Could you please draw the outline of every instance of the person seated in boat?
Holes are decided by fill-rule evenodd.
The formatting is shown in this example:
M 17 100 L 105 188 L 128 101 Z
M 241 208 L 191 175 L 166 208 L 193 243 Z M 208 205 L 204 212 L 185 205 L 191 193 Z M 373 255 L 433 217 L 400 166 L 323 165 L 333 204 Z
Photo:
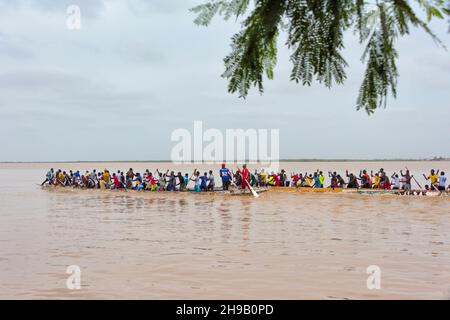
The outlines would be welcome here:
M 103 178 L 107 187 L 111 184 L 110 177 L 111 179 L 109 170 L 105 169 L 104 168 L 103 177 Z
M 286 183 L 287 177 L 284 169 L 283 168 L 279 174 L 279 184 L 281 187 L 285 187 L 286 185 Z
M 349 179 L 347 184 L 347 188 L 359 188 L 359 185 L 357 177 L 352 173 L 350 173 L 349 175 L 348 170 L 346 170 L 346 176 Z
M 185 189 L 187 189 L 190 179 L 189 178 L 189 174 L 187 173 L 185 173 L 184 178 Z
M 379 173 L 375 173 L 375 175 L 373 175 L 373 171 L 371 171 L 371 176 L 373 179 L 373 188 L 375 189 L 379 188 Z
M 372 188 L 372 183 L 370 175 L 369 175 L 365 169 L 361 171 L 360 172 L 359 177 L 361 181 L 361 188 Z
M 112 179 L 113 181 L 113 185 L 112 183 L 111 189 L 119 189 L 120 185 L 119 178 L 116 174 L 117 173 L 113 173 Z
M 72 177 L 65 171 L 63 171 L 64 179 L 64 186 L 70 186 L 72 185 L 71 181 L 72 183 Z
M 68 175 L 67 173 L 68 179 L 67 185 L 72 186 L 74 183 L 74 175 L 72 170 L 69 170 L 69 171 Z
M 445 172 L 441 172 L 439 177 L 438 180 L 438 185 L 437 189 L 440 191 L 445 191 L 446 189 L 446 182 L 447 178 L 445 176 Z
M 264 169 L 261 169 L 261 171 L 259 175 L 259 186 L 264 187 L 268 186 L 267 185 L 267 182 L 268 176 Z
M 395 190 L 399 190 L 400 188 L 400 182 L 399 175 L 394 172 L 391 177 L 392 181 L 392 189 Z
M 307 172 L 304 174 L 305 180 L 303 184 L 303 187 L 308 187 L 308 188 L 313 186 L 314 182 L 314 178 L 313 178 L 312 174 L 307 175 L 309 174 Z
M 156 173 L 157 173 L 159 177 L 158 178 L 158 190 L 161 191 L 165 191 L 166 189 L 166 182 L 167 184 L 166 178 L 169 170 L 167 170 L 165 174 L 164 174 L 160 172 L 159 173 L 159 169 L 156 169 Z
M 126 177 L 127 181 L 131 179 L 132 180 L 134 179 L 135 175 L 132 168 L 130 168 L 126 174 Z
M 324 188 L 325 178 L 322 171 L 319 171 L 318 176 L 320 184 L 320 188 Z
M 200 181 L 200 187 L 201 191 L 207 191 L 207 180 L 208 182 L 207 172 L 203 172 L 205 173 L 199 177 Z
M 407 169 L 404 175 L 401 169 L 400 171 L 400 175 L 401 175 L 403 180 L 402 189 L 408 191 L 410 191 L 412 187 L 411 186 L 411 182 L 412 176 L 410 175 L 410 171 Z
M 345 188 L 346 183 L 345 182 L 345 181 L 341 175 L 339 173 L 336 177 L 338 181 L 338 184 L 339 188 Z
M 186 185 L 184 177 L 181 172 L 178 172 L 176 177 L 178 180 L 177 186 L 179 186 L 178 190 L 181 191 L 185 191 L 187 184 Z
M 214 191 L 215 185 L 215 178 L 212 170 L 209 170 L 209 174 L 207 178 L 207 190 L 210 191 Z
M 424 174 L 423 175 L 425 179 L 426 180 L 430 180 L 430 188 L 432 191 L 437 190 L 438 184 L 439 186 L 438 180 L 439 170 L 435 171 L 434 169 L 431 169 L 430 174 L 428 177 Z
M 105 190 L 106 188 L 106 182 L 102 173 L 98 173 L 99 177 L 98 178 L 98 185 L 100 190 Z
M 221 168 L 219 171 L 219 175 L 222 181 L 222 187 L 224 191 L 229 189 L 230 183 L 231 185 L 232 176 L 230 171 L 227 167 L 226 169 L 225 163 L 222 163 Z
M 267 185 L 270 186 L 274 187 L 276 183 L 275 177 L 276 178 L 278 179 L 278 177 L 272 170 L 272 173 L 270 174 L 268 178 Z
M 300 178 L 299 179 L 299 174 L 297 173 L 291 172 L 291 186 L 294 187 L 298 187 L 298 183 Z
M 57 178 L 57 184 L 63 186 L 65 186 L 65 177 L 62 171 L 60 170 L 62 169 L 58 169 L 57 176 L 56 174 Z
M 139 172 L 134 175 L 133 183 L 134 181 L 135 183 L 134 189 L 137 190 L 142 190 L 143 188 L 143 184 L 142 184 L 143 182 L 141 174 Z
M 388 176 L 384 173 L 380 173 L 380 181 L 379 188 L 386 190 L 390 190 L 391 188 L 391 184 Z
M 123 171 L 120 171 L 119 180 L 120 184 L 120 188 L 126 188 L 126 186 L 127 184 L 125 175 Z
M 255 169 L 255 174 L 251 173 L 250 174 L 250 185 L 253 187 L 257 187 L 258 185 L 258 181 L 256 176 L 257 174 L 256 170 Z
M 235 173 L 233 173 L 234 178 L 234 182 L 236 186 L 241 185 L 242 183 L 242 177 L 239 171 Z
M 318 171 L 314 172 L 313 177 L 313 181 L 312 188 L 321 188 L 321 186 L 322 186 L 320 181 L 318 172 L 316 172 Z
M 168 182 L 166 187 L 166 191 L 175 191 L 176 185 L 176 177 L 174 171 L 173 172 L 172 170 L 168 176 Z
M 201 192 L 201 187 L 200 172 L 195 169 L 194 172 L 193 176 L 190 180 L 194 181 L 194 191 L 197 192 Z
M 100 171 L 97 175 L 97 183 L 96 187 L 99 188 L 100 188 L 100 181 L 103 180 L 103 175 Z
M 330 188 L 336 189 L 334 188 L 339 188 L 339 184 L 338 181 L 337 176 L 333 175 L 331 178 L 330 184 Z

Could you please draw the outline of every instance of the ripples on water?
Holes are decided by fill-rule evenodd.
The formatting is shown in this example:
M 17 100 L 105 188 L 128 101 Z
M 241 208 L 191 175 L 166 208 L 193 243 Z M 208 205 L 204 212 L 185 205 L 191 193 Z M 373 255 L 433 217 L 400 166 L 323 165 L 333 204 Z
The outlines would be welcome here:
M 2 211 L 0 217 L 0 296 L 8 298 L 283 298 L 447 298 L 449 284 L 450 240 L 450 202 L 446 199 L 362 195 L 267 193 L 258 198 L 217 195 L 84 191 L 43 191 L 30 181 L 32 176 L 23 179 L 28 187 L 12 189 L 1 186 Z M 382 291 L 367 291 L 365 269 L 371 264 L 380 265 L 382 272 Z M 80 265 L 82 272 L 82 291 L 65 290 L 66 269 L 70 265 Z

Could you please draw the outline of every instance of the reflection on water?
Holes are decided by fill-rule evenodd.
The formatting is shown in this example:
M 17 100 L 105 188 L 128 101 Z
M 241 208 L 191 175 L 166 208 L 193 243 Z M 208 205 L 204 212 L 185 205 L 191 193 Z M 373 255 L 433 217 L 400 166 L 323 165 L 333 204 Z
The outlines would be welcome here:
M 0 218 L 0 297 L 13 298 L 436 298 L 448 298 L 450 249 L 450 203 L 449 199 L 331 194 L 317 194 L 267 193 L 258 198 L 218 195 L 83 191 L 44 191 L 32 184 L 42 173 L 31 171 L 22 176 L 15 174 L 17 185 L 0 186 L 2 207 Z M 383 275 L 381 292 L 366 290 L 366 267 L 373 264 L 380 266 Z M 82 291 L 72 291 L 65 288 L 67 265 L 79 265 L 82 271 Z M 3 171 L 2 176 L 12 175 L 10 171 Z

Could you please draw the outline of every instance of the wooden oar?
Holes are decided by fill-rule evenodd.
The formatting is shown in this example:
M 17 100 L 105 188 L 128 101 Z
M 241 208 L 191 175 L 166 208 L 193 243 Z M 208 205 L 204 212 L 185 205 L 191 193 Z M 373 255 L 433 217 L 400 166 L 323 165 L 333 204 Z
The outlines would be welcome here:
M 245 180 L 243 176 L 242 175 L 242 180 L 243 178 L 245 182 L 249 188 L 254 197 L 257 198 L 259 197 L 258 193 L 256 192 L 250 184 L 246 178 Z M 239 167 L 237 166 L 238 171 L 240 171 Z

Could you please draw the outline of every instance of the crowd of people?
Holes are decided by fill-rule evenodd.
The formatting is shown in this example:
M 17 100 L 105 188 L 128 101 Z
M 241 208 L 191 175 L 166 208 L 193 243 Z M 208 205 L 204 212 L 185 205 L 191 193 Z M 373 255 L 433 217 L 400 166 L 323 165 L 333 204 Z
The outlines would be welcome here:
M 329 184 L 325 186 L 325 175 L 320 169 L 312 173 L 291 173 L 289 177 L 284 169 L 277 173 L 273 172 L 269 173 L 263 169 L 250 172 L 245 164 L 235 172 L 227 168 L 225 164 L 222 164 L 218 174 L 222 183 L 222 190 L 228 190 L 231 185 L 238 186 L 243 189 L 257 187 L 295 187 L 318 188 L 356 188 L 394 190 L 412 190 L 412 180 L 416 183 L 420 190 L 446 190 L 447 179 L 444 172 L 432 169 L 428 176 L 423 174 L 424 179 L 431 182 L 422 187 L 408 170 L 388 175 L 382 167 L 378 172 L 363 170 L 356 174 L 346 171 L 344 175 L 334 172 L 327 172 Z M 87 171 L 83 174 L 78 171 L 68 171 L 56 170 L 52 168 L 47 172 L 45 181 L 41 185 L 47 184 L 68 187 L 111 189 L 126 189 L 160 191 L 188 191 L 188 185 L 191 180 L 194 186 L 192 190 L 198 192 L 216 190 L 216 179 L 213 170 L 202 173 L 196 170 L 191 174 L 172 171 L 160 172 L 158 169 L 153 173 L 148 170 L 142 173 L 136 172 L 131 168 L 125 173 L 119 170 L 111 174 L 107 169 L 99 172 L 95 169 L 91 171 Z

